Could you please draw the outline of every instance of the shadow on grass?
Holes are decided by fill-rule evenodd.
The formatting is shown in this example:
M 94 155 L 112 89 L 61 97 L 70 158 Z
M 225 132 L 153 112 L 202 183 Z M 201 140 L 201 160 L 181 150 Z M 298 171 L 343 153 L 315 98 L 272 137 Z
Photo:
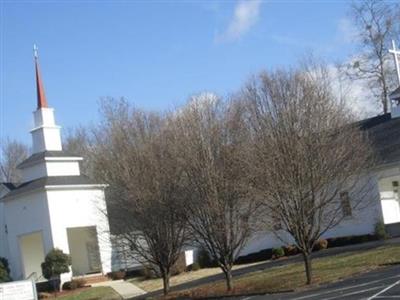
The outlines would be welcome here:
M 380 266 L 389 266 L 400 265 L 400 261 L 395 261 L 397 262 L 392 262 L 381 264 L 378 265 Z
M 211 299 L 221 299 L 234 296 L 235 297 L 248 297 L 266 295 L 278 294 L 287 293 L 291 293 L 295 291 L 292 289 L 289 290 L 284 290 L 268 292 L 248 292 L 234 291 L 230 293 L 226 292 L 227 293 L 222 293 L 218 295 L 206 295 L 192 294 L 190 293 L 186 294 L 182 293 L 181 295 L 176 295 L 172 294 L 166 297 L 163 297 L 159 299 L 170 300 L 181 300 L 192 299 L 196 300 Z

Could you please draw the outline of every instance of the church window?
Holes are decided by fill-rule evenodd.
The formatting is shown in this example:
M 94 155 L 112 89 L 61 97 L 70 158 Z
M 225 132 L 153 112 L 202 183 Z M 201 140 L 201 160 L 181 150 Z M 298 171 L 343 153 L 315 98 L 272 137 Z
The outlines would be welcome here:
M 347 217 L 348 216 L 352 216 L 352 208 L 351 206 L 349 193 L 346 191 L 342 192 L 341 191 L 340 196 L 341 204 L 343 216 Z
M 393 192 L 395 197 L 398 198 L 398 196 L 399 182 L 397 181 L 393 181 L 392 184 Z

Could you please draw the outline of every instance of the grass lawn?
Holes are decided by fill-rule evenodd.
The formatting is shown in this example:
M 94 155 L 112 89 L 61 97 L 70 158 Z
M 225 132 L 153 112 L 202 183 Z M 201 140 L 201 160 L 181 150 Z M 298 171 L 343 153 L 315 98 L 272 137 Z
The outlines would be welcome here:
M 121 300 L 122 298 L 110 287 L 92 287 L 94 288 L 89 288 L 81 291 L 77 290 L 67 295 L 60 295 L 55 298 L 48 298 L 48 299 L 71 300 Z
M 333 282 L 350 277 L 353 275 L 373 270 L 388 264 L 400 263 L 400 246 L 389 245 L 370 250 L 364 251 L 357 253 L 351 253 L 343 254 L 322 258 L 318 258 L 313 260 L 314 281 L 312 285 L 314 287 L 319 284 Z M 310 287 L 305 285 L 305 278 L 304 267 L 302 263 L 292 263 L 287 265 L 279 267 L 268 268 L 264 270 L 251 273 L 234 278 L 234 289 L 232 294 L 270 293 L 304 289 Z M 180 297 L 201 298 L 222 295 L 226 294 L 225 282 L 222 280 L 203 285 L 196 288 L 179 292 L 174 292 L 170 294 L 169 299 Z M 208 273 L 204 270 L 191 273 L 202 272 Z M 175 277 L 186 276 L 184 274 Z

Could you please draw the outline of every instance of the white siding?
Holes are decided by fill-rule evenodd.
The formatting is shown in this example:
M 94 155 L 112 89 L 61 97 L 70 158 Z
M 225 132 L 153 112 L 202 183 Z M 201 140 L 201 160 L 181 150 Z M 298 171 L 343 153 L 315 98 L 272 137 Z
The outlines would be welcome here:
M 8 244 L 6 240 L 5 230 L 4 215 L 4 205 L 1 201 L 0 204 L 0 257 L 8 257 Z
M 54 116 L 54 112 L 52 108 L 42 108 L 34 111 L 34 116 L 35 128 L 31 130 L 33 145 L 33 153 L 36 153 L 44 151 L 61 151 L 62 149 L 60 130 L 60 127 L 55 124 Z
M 80 175 L 79 162 L 77 161 L 46 161 L 47 176 L 78 176 Z
M 105 214 L 106 208 L 103 189 L 61 189 L 59 190 L 48 190 L 47 195 L 49 206 L 54 246 L 61 249 L 66 253 L 70 253 L 68 242 L 67 228 L 92 226 L 96 226 L 103 270 L 104 274 L 111 271 L 111 244 L 110 240 L 108 220 Z
M 322 238 L 328 238 L 346 236 L 370 234 L 374 232 L 376 222 L 382 220 L 382 212 L 380 202 L 379 192 L 378 177 L 374 176 L 369 182 L 367 197 L 363 201 L 361 206 L 357 209 L 353 210 L 353 213 L 351 217 L 347 217 L 339 224 L 334 228 L 324 234 Z M 248 243 L 241 253 L 240 255 L 245 255 L 269 248 L 279 247 L 287 244 L 291 244 L 294 242 L 288 234 L 281 234 L 279 240 L 274 233 L 266 231 L 255 234 L 253 238 Z
M 47 206 L 46 195 L 44 191 L 22 195 L 17 199 L 8 200 L 4 204 L 5 212 L 5 223 L 7 224 L 8 232 L 7 236 L 9 244 L 9 248 L 10 252 L 9 259 L 12 277 L 16 280 L 23 279 L 23 269 L 21 255 L 21 251 L 19 243 L 19 237 L 31 233 L 41 231 L 43 236 L 44 252 L 46 253 L 53 248 L 48 207 Z

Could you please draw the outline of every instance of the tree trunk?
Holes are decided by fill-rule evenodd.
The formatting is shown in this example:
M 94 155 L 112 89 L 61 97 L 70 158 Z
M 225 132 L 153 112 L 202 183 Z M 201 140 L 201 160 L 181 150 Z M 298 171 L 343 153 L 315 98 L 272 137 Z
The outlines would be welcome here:
M 226 278 L 227 291 L 231 291 L 233 288 L 233 279 L 231 271 L 231 268 L 224 268 L 223 271 Z
M 389 99 L 387 89 L 386 79 L 384 71 L 384 63 L 381 57 L 380 59 L 380 70 L 382 87 L 381 101 L 383 106 L 383 110 L 384 114 L 388 113 L 388 101 Z
M 308 284 L 311 284 L 312 280 L 312 267 L 310 254 L 306 252 L 302 252 L 305 266 L 306 277 L 307 279 L 306 283 Z
M 162 273 L 163 281 L 163 291 L 164 295 L 167 295 L 169 293 L 170 287 L 170 276 L 169 272 L 164 272 Z

